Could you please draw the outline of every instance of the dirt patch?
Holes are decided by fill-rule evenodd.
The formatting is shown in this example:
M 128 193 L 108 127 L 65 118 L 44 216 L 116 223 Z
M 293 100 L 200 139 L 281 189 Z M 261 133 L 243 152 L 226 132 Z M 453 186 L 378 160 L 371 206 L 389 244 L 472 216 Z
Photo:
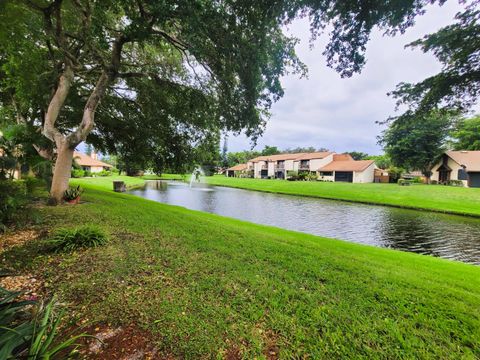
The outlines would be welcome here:
M 124 327 L 112 328 L 105 325 L 101 325 L 84 330 L 85 332 L 96 337 L 96 339 L 86 338 L 85 346 L 80 352 L 88 359 L 105 360 L 109 359 L 128 360 L 142 360 L 165 359 L 173 359 L 173 357 L 160 354 L 154 345 L 151 335 L 147 332 L 140 329 L 132 325 Z
M 41 231 L 37 229 L 30 229 L 26 230 L 22 230 L 16 231 L 12 233 L 3 234 L 0 238 L 0 253 L 5 251 L 11 248 L 16 246 L 20 246 L 26 243 L 40 238 L 46 236 L 47 232 L 45 230 Z
M 24 293 L 19 298 L 26 300 L 37 300 L 44 292 L 44 281 L 30 274 L 25 275 L 13 276 L 0 277 L 0 286 L 10 291 L 20 291 Z
M 264 354 L 268 360 L 274 360 L 279 359 L 279 352 L 280 350 L 278 344 L 278 338 L 276 334 L 271 331 L 268 331 L 264 332 L 263 336 L 265 343 L 265 345 Z

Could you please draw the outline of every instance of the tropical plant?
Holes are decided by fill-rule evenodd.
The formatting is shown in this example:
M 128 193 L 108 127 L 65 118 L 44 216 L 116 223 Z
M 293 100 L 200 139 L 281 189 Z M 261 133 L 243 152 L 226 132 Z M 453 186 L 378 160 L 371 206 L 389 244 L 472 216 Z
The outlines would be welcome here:
M 75 343 L 80 338 L 90 336 L 84 333 L 61 340 L 58 335 L 60 323 L 65 313 L 62 311 L 56 315 L 54 311 L 57 306 L 55 299 L 45 304 L 34 301 L 19 299 L 23 292 L 13 292 L 0 287 L 0 360 L 17 359 L 48 360 L 62 353 L 62 359 L 70 359 L 77 351 L 79 344 Z M 27 308 L 33 306 L 33 311 Z M 31 316 L 32 312 L 36 315 Z
M 108 237 L 102 229 L 96 226 L 90 225 L 84 226 L 72 229 L 62 228 L 56 231 L 48 242 L 54 251 L 63 252 L 71 252 L 80 249 L 100 246 L 105 245 L 108 241 Z
M 65 201 L 70 201 L 75 200 L 79 198 L 83 192 L 83 189 L 79 186 L 75 187 L 71 187 L 64 192 L 64 196 L 63 197 Z

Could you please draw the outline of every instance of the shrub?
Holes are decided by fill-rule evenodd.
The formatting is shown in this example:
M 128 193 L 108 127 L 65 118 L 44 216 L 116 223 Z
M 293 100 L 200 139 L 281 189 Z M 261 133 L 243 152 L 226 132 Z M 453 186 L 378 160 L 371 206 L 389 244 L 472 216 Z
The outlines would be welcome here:
M 87 170 L 85 170 L 84 175 L 84 177 L 91 177 L 92 175 L 91 171 Z
M 73 169 L 71 172 L 72 179 L 73 178 L 79 178 L 84 177 L 85 173 L 85 171 L 81 169 Z
M 449 180 L 448 183 L 449 186 L 463 187 L 464 185 L 464 183 L 460 180 Z
M 27 190 L 26 185 L 24 181 L 4 180 L 0 180 L 0 232 L 5 231 L 8 224 L 13 221 L 15 214 L 25 207 L 27 200 Z
M 431 180 L 430 184 L 435 185 L 439 184 L 438 183 L 438 181 L 436 180 Z
M 84 248 L 97 247 L 107 243 L 108 239 L 103 230 L 95 226 L 88 225 L 90 226 L 84 226 L 72 229 L 62 228 L 57 230 L 49 241 L 49 243 L 52 247 L 54 251 L 69 252 Z
M 310 181 L 316 181 L 318 178 L 316 174 L 317 173 L 310 173 L 306 176 L 305 180 Z
M 111 174 L 111 172 L 106 170 L 102 170 L 102 171 L 96 173 L 97 176 L 103 176 L 101 177 L 110 176 Z

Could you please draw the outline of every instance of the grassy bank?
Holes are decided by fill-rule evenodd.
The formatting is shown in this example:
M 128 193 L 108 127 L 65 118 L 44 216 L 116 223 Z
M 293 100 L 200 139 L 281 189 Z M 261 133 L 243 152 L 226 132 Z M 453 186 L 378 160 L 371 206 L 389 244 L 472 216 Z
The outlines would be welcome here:
M 224 176 L 205 177 L 208 183 L 215 185 L 225 186 L 259 191 L 324 198 L 358 202 L 393 206 L 459 214 L 475 216 L 480 216 L 480 188 L 464 188 L 435 185 L 424 185 L 400 186 L 396 184 L 377 184 L 373 183 L 361 184 L 325 182 L 306 182 L 302 181 L 294 182 L 279 180 L 245 179 L 239 178 L 228 178 Z
M 69 304 L 69 314 L 81 323 L 134 326 L 151 335 L 161 355 L 184 358 L 277 358 L 414 358 L 451 359 L 480 357 L 480 267 L 418 255 L 370 247 L 262 226 L 158 203 L 110 191 L 111 183 L 93 180 L 74 180 L 85 187 L 85 203 L 77 206 L 43 207 L 39 209 L 46 222 L 41 226 L 51 228 L 96 223 L 107 231 L 111 239 L 107 246 L 66 255 L 46 253 L 40 240 L 11 250 L 3 254 L 2 264 L 20 273 L 39 272 L 48 290 L 59 294 L 62 300 Z

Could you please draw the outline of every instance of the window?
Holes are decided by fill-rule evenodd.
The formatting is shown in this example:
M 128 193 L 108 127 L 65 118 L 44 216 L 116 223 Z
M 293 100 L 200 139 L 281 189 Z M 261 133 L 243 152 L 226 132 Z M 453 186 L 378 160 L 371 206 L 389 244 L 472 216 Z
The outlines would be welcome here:
M 468 180 L 468 176 L 466 171 L 463 168 L 458 170 L 458 180 Z
M 333 172 L 329 171 L 325 172 L 320 172 L 320 176 L 333 176 Z

